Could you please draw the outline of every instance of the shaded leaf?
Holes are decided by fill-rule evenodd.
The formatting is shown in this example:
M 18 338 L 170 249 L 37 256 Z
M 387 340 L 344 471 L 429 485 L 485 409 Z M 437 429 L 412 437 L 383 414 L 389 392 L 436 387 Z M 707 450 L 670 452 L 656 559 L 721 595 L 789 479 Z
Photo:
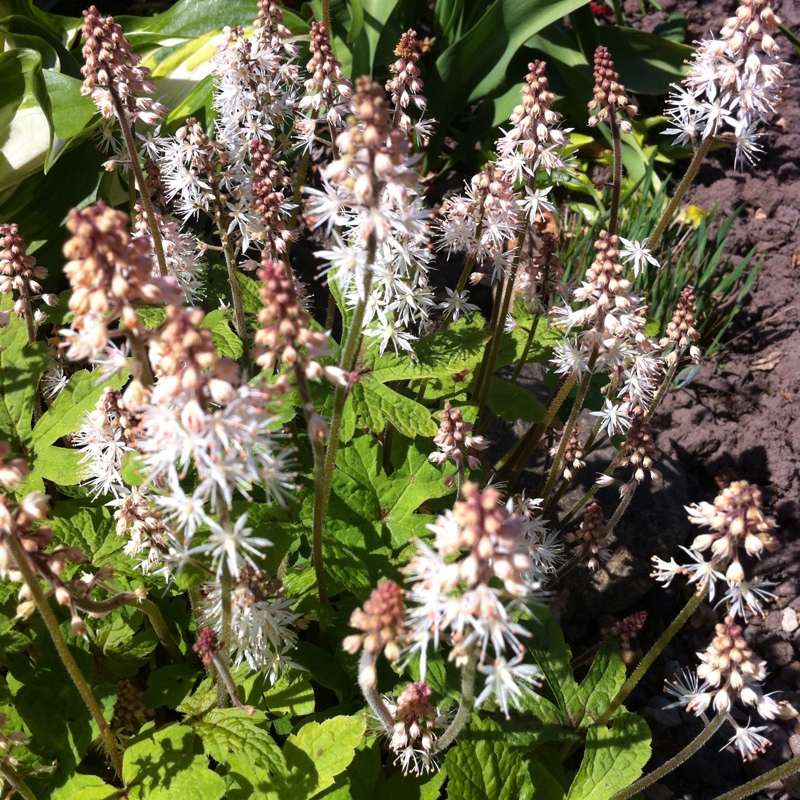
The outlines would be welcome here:
M 644 720 L 636 714 L 624 713 L 614 718 L 612 727 L 594 726 L 588 729 L 583 760 L 569 791 L 568 800 L 608 800 L 617 792 L 627 787 L 641 776 L 643 768 L 649 759 L 651 752 L 649 730 Z

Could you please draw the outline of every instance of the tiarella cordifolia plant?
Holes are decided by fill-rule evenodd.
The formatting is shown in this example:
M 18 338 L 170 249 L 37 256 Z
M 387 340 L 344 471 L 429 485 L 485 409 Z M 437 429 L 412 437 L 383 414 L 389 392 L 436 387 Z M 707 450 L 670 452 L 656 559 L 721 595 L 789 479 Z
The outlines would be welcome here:
M 694 289 L 685 286 L 664 331 L 648 325 L 648 298 L 633 287 L 639 273 L 659 268 L 659 229 L 647 237 L 624 237 L 621 142 L 636 111 L 605 47 L 595 53 L 592 125 L 608 126 L 613 148 L 611 206 L 579 282 L 565 280 L 556 204 L 576 162 L 541 60 L 529 64 L 520 99 L 486 166 L 437 209 L 428 207 L 419 168 L 431 130 L 421 43 L 413 29 L 402 33 L 385 87 L 366 76 L 349 81 L 332 43 L 328 14 L 311 25 L 307 61 L 275 1 L 259 0 L 252 27 L 226 27 L 213 45 L 211 113 L 170 122 L 146 67 L 118 24 L 91 7 L 82 22 L 85 88 L 103 118 L 100 141 L 114 156 L 104 165 L 128 185 L 130 217 L 105 198 L 69 213 L 63 273 L 71 288 L 62 303 L 42 290 L 47 271 L 37 264 L 15 223 L 0 226 L 2 400 L 0 421 L 0 576 L 10 587 L 1 600 L 20 621 L 3 662 L 0 722 L 30 733 L 39 750 L 17 732 L 0 733 L 0 773 L 21 797 L 102 790 L 143 797 L 188 786 L 210 799 L 241 792 L 265 798 L 404 795 L 403 775 L 417 776 L 411 791 L 452 797 L 493 796 L 501 782 L 515 795 L 563 798 L 553 742 L 564 760 L 583 749 L 569 797 L 628 798 L 687 758 L 726 721 L 734 726 L 733 744 L 747 759 L 765 749 L 765 729 L 733 716 L 736 705 L 771 720 L 792 711 L 762 687 L 767 667 L 742 636 L 741 621 L 770 602 L 769 586 L 745 579 L 750 560 L 776 545 L 758 488 L 736 480 L 713 502 L 691 506 L 690 521 L 705 528 L 686 550 L 689 562 L 655 558 L 655 580 L 687 576 L 697 594 L 625 681 L 647 614 L 639 611 L 600 631 L 595 647 L 574 661 L 545 601 L 571 570 L 602 571 L 615 551 L 615 529 L 637 491 L 660 478 L 652 417 L 683 363 L 700 358 Z M 670 113 L 690 120 L 698 157 L 733 124 L 739 155 L 752 154 L 754 129 L 775 106 L 782 68 L 770 33 L 778 24 L 766 0 L 752 0 L 724 28 L 721 43 L 703 43 Z M 710 645 L 667 689 L 688 711 L 717 714 L 680 756 L 640 779 L 651 752 L 645 721 L 618 708 L 704 596 L 725 606 Z M 49 740 L 30 700 L 53 647 L 73 685 L 91 722 Z M 530 426 L 506 454 L 492 451 L 492 419 L 524 419 Z M 537 361 L 553 387 L 546 402 L 516 383 L 525 365 Z M 431 275 L 437 249 L 461 270 L 457 285 L 438 287 Z M 568 492 L 601 450 L 611 456 L 588 491 Z M 492 313 L 484 320 L 467 287 L 481 283 L 492 290 Z M 87 756 L 90 723 L 111 766 Z M 37 777 L 48 759 L 59 762 L 57 779 Z M 519 747 L 505 743 L 513 716 Z M 615 769 L 597 763 L 624 750 Z M 594 659 L 581 684 L 572 672 Z M 689 185 L 682 183 L 666 221 Z

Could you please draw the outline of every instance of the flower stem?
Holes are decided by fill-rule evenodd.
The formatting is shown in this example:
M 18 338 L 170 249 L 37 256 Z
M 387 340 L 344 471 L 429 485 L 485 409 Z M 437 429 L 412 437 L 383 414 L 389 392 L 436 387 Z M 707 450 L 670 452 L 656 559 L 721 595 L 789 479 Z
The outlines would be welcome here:
M 613 795 L 611 800 L 626 800 L 654 783 L 680 766 L 700 749 L 717 731 L 727 718 L 727 712 L 721 712 L 704 729 L 700 734 L 677 754 L 654 771 L 644 776 L 625 789 Z
M 505 321 L 515 290 L 515 282 L 520 260 L 526 239 L 526 235 L 521 235 L 511 269 L 505 280 L 502 293 L 497 304 L 498 310 L 496 318 L 494 312 L 490 329 L 492 338 L 484 354 L 476 384 L 475 395 L 478 407 L 478 417 L 482 413 L 491 385 L 502 341 L 505 325 Z
M 104 616 L 123 606 L 129 606 L 141 610 L 148 618 L 159 640 L 176 663 L 184 661 L 185 658 L 171 634 L 160 610 L 156 604 L 134 592 L 125 592 L 116 595 L 104 601 L 97 601 L 86 598 L 73 598 L 76 607 L 96 617 Z
M 313 416 L 317 413 L 312 399 L 304 366 L 296 360 L 294 366 L 295 382 L 299 393 L 312 447 L 314 463 L 313 476 L 315 487 L 324 485 L 325 475 L 325 449 L 323 439 L 318 436 L 314 435 L 312 420 Z M 321 529 L 318 537 L 315 526 L 313 540 L 313 560 L 320 603 L 323 604 L 327 601 L 328 593 L 323 561 Z
M 14 770 L 6 763 L 0 760 L 0 775 L 23 800 L 37 800 L 36 796 L 22 778 L 18 776 Z
M 618 218 L 620 202 L 622 177 L 622 166 L 621 137 L 619 125 L 616 116 L 616 110 L 613 105 L 609 107 L 609 124 L 612 136 L 613 146 L 613 172 L 612 193 L 609 224 L 608 229 L 609 235 L 615 235 L 617 231 Z
M 220 681 L 218 688 L 218 707 L 223 708 L 228 706 L 228 695 L 233 702 L 238 701 L 235 690 L 231 693 L 229 683 L 225 680 L 224 669 L 229 663 L 232 610 L 232 577 L 227 565 L 227 561 L 223 561 L 220 579 L 221 610 L 220 653 L 213 659 Z M 226 514 L 224 519 L 220 514 L 220 522 L 223 526 L 230 523 Z
M 703 600 L 707 592 L 707 588 L 693 595 L 679 614 L 640 662 L 634 671 L 612 700 L 608 707 L 595 724 L 605 724 L 634 689 L 645 673 L 658 657 L 664 649 L 688 620 Z
M 318 576 L 324 569 L 322 562 L 322 546 L 323 530 L 332 487 L 333 477 L 340 438 L 344 409 L 348 394 L 348 387 L 337 386 L 335 394 L 322 480 L 316 480 L 314 485 L 313 544 L 315 567 Z M 370 234 L 367 247 L 367 269 L 362 293 L 354 312 L 340 358 L 340 368 L 349 373 L 353 371 L 361 344 L 363 323 L 372 282 L 372 274 L 371 267 L 374 261 L 376 248 L 375 234 Z M 326 590 L 323 578 L 323 583 L 318 585 L 320 600 L 324 603 L 328 598 L 321 593 Z
M 140 335 L 136 330 L 126 329 L 125 333 L 134 361 L 138 367 L 138 375 L 136 376 L 144 388 L 152 386 L 155 380 L 152 371 L 144 341 Z
M 555 483 L 560 473 L 562 461 L 570 438 L 568 432 L 574 430 L 576 420 L 581 410 L 591 382 L 592 374 L 597 357 L 596 348 L 590 359 L 587 371 L 580 383 L 575 397 L 569 417 L 564 427 L 564 432 L 553 460 L 544 491 L 541 495 L 545 500 L 544 514 L 552 507 L 551 497 Z
M 527 358 L 536 336 L 540 315 L 538 310 L 532 319 L 530 331 L 520 359 L 510 380 L 512 384 L 516 383 L 522 370 L 527 362 Z
M 519 439 L 515 445 L 504 458 L 500 460 L 496 466 L 499 480 L 507 481 L 510 487 L 522 470 L 527 460 L 538 444 L 547 427 L 551 424 L 557 413 L 576 381 L 576 376 L 573 374 L 564 380 L 557 394 L 550 404 L 545 418 L 538 425 L 534 425 Z
M 359 685 L 366 700 L 378 719 L 382 724 L 388 736 L 392 737 L 395 721 L 393 717 L 374 685 L 375 666 L 376 656 L 363 649 L 360 659 L 359 670 Z
M 475 684 L 477 669 L 477 656 L 476 652 L 471 652 L 463 669 L 462 674 L 461 701 L 456 716 L 440 738 L 436 740 L 431 749 L 432 756 L 444 750 L 454 741 L 465 725 L 472 710 L 475 693 Z
M 227 662 L 222 660 L 218 654 L 213 657 L 213 663 L 220 681 L 220 685 L 230 698 L 235 707 L 249 716 L 253 716 L 255 710 L 253 707 L 243 705 L 238 696 L 238 691 L 229 669 Z
M 3 537 L 16 566 L 22 574 L 25 583 L 28 587 L 46 626 L 59 656 L 89 711 L 98 726 L 114 769 L 119 779 L 122 780 L 122 759 L 114 736 L 98 702 L 74 658 L 60 629 L 59 624 L 40 585 L 39 580 L 32 567 L 16 536 L 12 534 Z
M 154 208 L 148 193 L 137 150 L 125 108 L 113 83 L 109 82 L 108 87 L 129 155 L 130 163 L 139 191 L 139 196 L 147 218 L 153 245 L 153 249 L 161 276 L 164 277 L 168 275 L 161 234 Z
M 688 168 L 660 220 L 654 232 L 648 241 L 648 247 L 653 253 L 685 194 L 698 172 L 703 159 L 710 149 L 713 139 L 710 137 L 703 140 L 695 152 Z
M 793 759 L 737 788 L 715 798 L 715 800 L 742 800 L 753 795 L 758 791 L 767 787 L 776 781 L 781 780 L 799 771 L 800 771 L 800 756 L 795 756 Z

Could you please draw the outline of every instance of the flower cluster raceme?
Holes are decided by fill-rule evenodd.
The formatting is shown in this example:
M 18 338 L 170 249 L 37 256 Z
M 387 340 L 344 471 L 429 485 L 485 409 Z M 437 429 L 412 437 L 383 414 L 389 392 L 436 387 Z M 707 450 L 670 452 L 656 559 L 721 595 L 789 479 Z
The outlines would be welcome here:
M 68 305 L 74 316 L 72 328 L 61 332 L 69 344 L 68 358 L 97 360 L 110 345 L 109 324 L 119 319 L 126 330 L 137 334 L 143 326 L 135 307 L 136 303 L 178 302 L 183 296 L 174 277 L 153 277 L 152 246 L 147 237 L 130 235 L 127 216 L 99 202 L 93 206 L 70 212 L 66 227 L 73 235 L 64 246 L 64 254 L 69 260 L 64 267 L 64 273 L 70 281 L 72 292 Z
M 781 96 L 785 64 L 779 58 L 780 48 L 772 36 L 780 27 L 780 20 L 774 13 L 771 0 L 743 0 L 733 17 L 727 20 L 720 32 L 720 38 L 701 41 L 695 52 L 687 75 L 681 84 L 674 85 L 667 111 L 673 125 L 664 132 L 674 134 L 676 143 L 698 145 L 700 141 L 716 138 L 735 144 L 735 162 L 737 166 L 755 162 L 762 150 L 759 144 L 761 126 L 771 117 Z
M 577 533 L 567 533 L 565 537 L 567 542 L 574 543 L 573 556 L 579 559 L 586 559 L 588 568 L 593 571 L 597 569 L 602 561 L 606 561 L 611 557 L 611 552 L 608 546 L 610 543 L 602 509 L 598 503 L 592 503 L 585 512 Z
M 494 694 L 501 708 L 508 714 L 508 704 L 520 701 L 528 687 L 536 679 L 537 668 L 520 663 L 524 650 L 520 639 L 529 636 L 527 629 L 514 618 L 524 612 L 536 585 L 531 582 L 531 561 L 521 519 L 512 512 L 512 504 L 502 505 L 497 491 L 491 487 L 481 491 L 474 483 L 466 483 L 462 490 L 463 498 L 430 527 L 435 536 L 433 549 L 422 542 L 405 571 L 410 585 L 408 618 L 409 632 L 408 657 L 419 653 L 421 675 L 425 676 L 428 647 L 438 648 L 444 642 L 451 643 L 450 659 L 461 665 L 478 662 L 479 668 L 486 676 L 486 689 L 478 698 L 479 704 Z M 489 658 L 490 646 L 495 657 Z
M 624 113 L 630 118 L 634 117 L 637 112 L 636 106 L 632 104 L 627 96 L 624 86 L 619 83 L 619 75 L 614 69 L 614 64 L 606 47 L 601 46 L 596 49 L 594 56 L 594 75 L 595 83 L 592 100 L 589 104 L 589 110 L 597 113 L 589 118 L 589 125 L 596 125 L 600 121 L 617 124 L 623 133 L 630 133 L 632 128 L 629 119 L 619 116 Z
M 449 460 L 454 462 L 457 468 L 460 479 L 464 478 L 465 460 L 471 469 L 479 469 L 480 461 L 474 451 L 481 452 L 489 445 L 482 435 L 471 436 L 470 431 L 474 428 L 473 424 L 463 420 L 461 409 L 454 409 L 448 401 L 443 410 L 438 415 L 441 422 L 434 440 L 439 449 L 428 456 L 431 463 L 442 464 Z M 446 485 L 453 485 L 454 477 L 450 475 L 446 481 Z
M 35 258 L 27 254 L 27 245 L 19 233 L 18 225 L 13 224 L 0 224 L 0 294 L 12 294 L 16 297 L 13 310 L 16 315 L 29 321 L 31 332 L 35 335 L 36 329 L 46 318 L 45 312 L 40 309 L 34 309 L 32 304 L 40 300 L 50 307 L 57 303 L 57 298 L 54 294 L 42 293 L 42 287 L 39 282 L 47 277 L 48 273 L 47 269 L 37 264 Z M 11 312 L 1 312 L 0 317 L 0 326 L 6 324 Z
M 409 772 L 418 775 L 433 771 L 437 766 L 431 754 L 436 735 L 434 731 L 441 723 L 441 715 L 438 708 L 431 703 L 432 691 L 431 687 L 423 681 L 410 683 L 397 698 L 396 703 L 387 699 L 387 707 L 395 722 L 389 744 L 390 748 L 397 754 L 395 761 L 401 768 L 405 775 Z
M 387 81 L 386 90 L 391 93 L 391 99 L 395 106 L 394 113 L 394 121 L 402 129 L 417 136 L 417 141 L 423 144 L 427 142 L 430 132 L 430 127 L 433 121 L 422 118 L 415 123 L 406 111 L 411 102 L 423 115 L 428 101 L 422 93 L 423 83 L 417 63 L 423 51 L 415 30 L 410 29 L 403 34 L 394 52 L 398 58 L 390 67 L 392 77 Z
M 262 671 L 273 685 L 288 668 L 296 666 L 291 660 L 290 655 L 297 643 L 296 624 L 301 617 L 290 610 L 295 601 L 284 596 L 280 582 L 271 578 L 264 572 L 245 564 L 234 581 L 232 592 L 230 625 L 233 636 L 234 667 L 245 662 L 252 671 Z M 219 636 L 222 632 L 222 590 L 218 584 L 210 584 L 206 589 L 206 621 Z
M 81 33 L 84 42 L 83 55 L 85 63 L 81 70 L 85 78 L 81 91 L 82 95 L 91 96 L 101 114 L 107 118 L 119 113 L 115 105 L 119 104 L 127 111 L 130 122 L 139 119 L 150 125 L 158 124 L 166 113 L 166 109 L 159 103 L 149 98 L 156 88 L 147 78 L 151 70 L 141 65 L 142 57 L 132 52 L 130 45 L 121 27 L 110 17 L 101 17 L 96 7 L 92 6 L 83 13 L 84 18 Z
M 727 584 L 727 591 L 720 602 L 727 605 L 727 616 L 716 627 L 715 635 L 705 652 L 698 654 L 701 662 L 696 670 L 686 669 L 672 682 L 667 684 L 667 692 L 675 698 L 675 703 L 701 716 L 711 706 L 718 714 L 728 714 L 735 701 L 753 709 L 764 719 L 771 720 L 783 713 L 784 705 L 763 692 L 761 685 L 767 675 L 765 662 L 756 656 L 742 635 L 742 626 L 736 622 L 736 617 L 747 618 L 748 613 L 764 615 L 762 603 L 773 597 L 766 584 L 745 581 L 740 549 L 750 556 L 759 556 L 766 547 L 773 549 L 775 521 L 763 512 L 760 489 L 744 481 L 736 481 L 721 491 L 713 503 L 694 504 L 687 508 L 690 521 L 700 526 L 711 528 L 711 532 L 697 535 L 690 548 L 683 548 L 692 559 L 691 564 L 679 564 L 654 557 L 655 578 L 668 586 L 677 574 L 689 575 L 689 583 L 696 583 L 700 593 L 707 592 L 713 600 L 717 583 Z M 770 741 L 759 733 L 766 728 L 747 725 L 741 726 L 727 715 L 736 732 L 729 743 L 735 745 L 746 760 L 765 751 Z M 710 550 L 711 558 L 706 562 L 704 553 Z
M 402 129 L 393 124 L 392 111 L 380 86 L 362 77 L 357 84 L 347 128 L 335 138 L 338 157 L 323 169 L 323 190 L 307 188 L 305 215 L 312 228 L 325 227 L 329 234 L 338 226 L 333 247 L 318 254 L 330 263 L 325 271 L 342 289 L 350 306 L 366 305 L 363 322 L 364 334 L 378 342 L 381 354 L 390 345 L 396 350 L 411 352 L 421 324 L 427 320 L 434 301 L 428 282 L 428 265 L 432 258 L 427 237 L 428 212 L 422 205 L 418 173 L 411 167 L 409 138 Z

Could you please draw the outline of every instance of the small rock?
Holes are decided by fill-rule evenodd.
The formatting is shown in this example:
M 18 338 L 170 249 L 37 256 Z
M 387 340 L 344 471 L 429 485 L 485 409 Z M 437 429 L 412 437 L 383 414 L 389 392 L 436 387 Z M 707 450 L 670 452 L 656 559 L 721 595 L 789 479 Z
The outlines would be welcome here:
M 784 632 L 788 633 L 792 633 L 800 627 L 800 621 L 798 618 L 797 612 L 791 608 L 785 608 L 781 615 L 781 627 Z
M 794 756 L 800 755 L 800 735 L 794 733 L 789 739 L 789 745 L 791 749 Z

